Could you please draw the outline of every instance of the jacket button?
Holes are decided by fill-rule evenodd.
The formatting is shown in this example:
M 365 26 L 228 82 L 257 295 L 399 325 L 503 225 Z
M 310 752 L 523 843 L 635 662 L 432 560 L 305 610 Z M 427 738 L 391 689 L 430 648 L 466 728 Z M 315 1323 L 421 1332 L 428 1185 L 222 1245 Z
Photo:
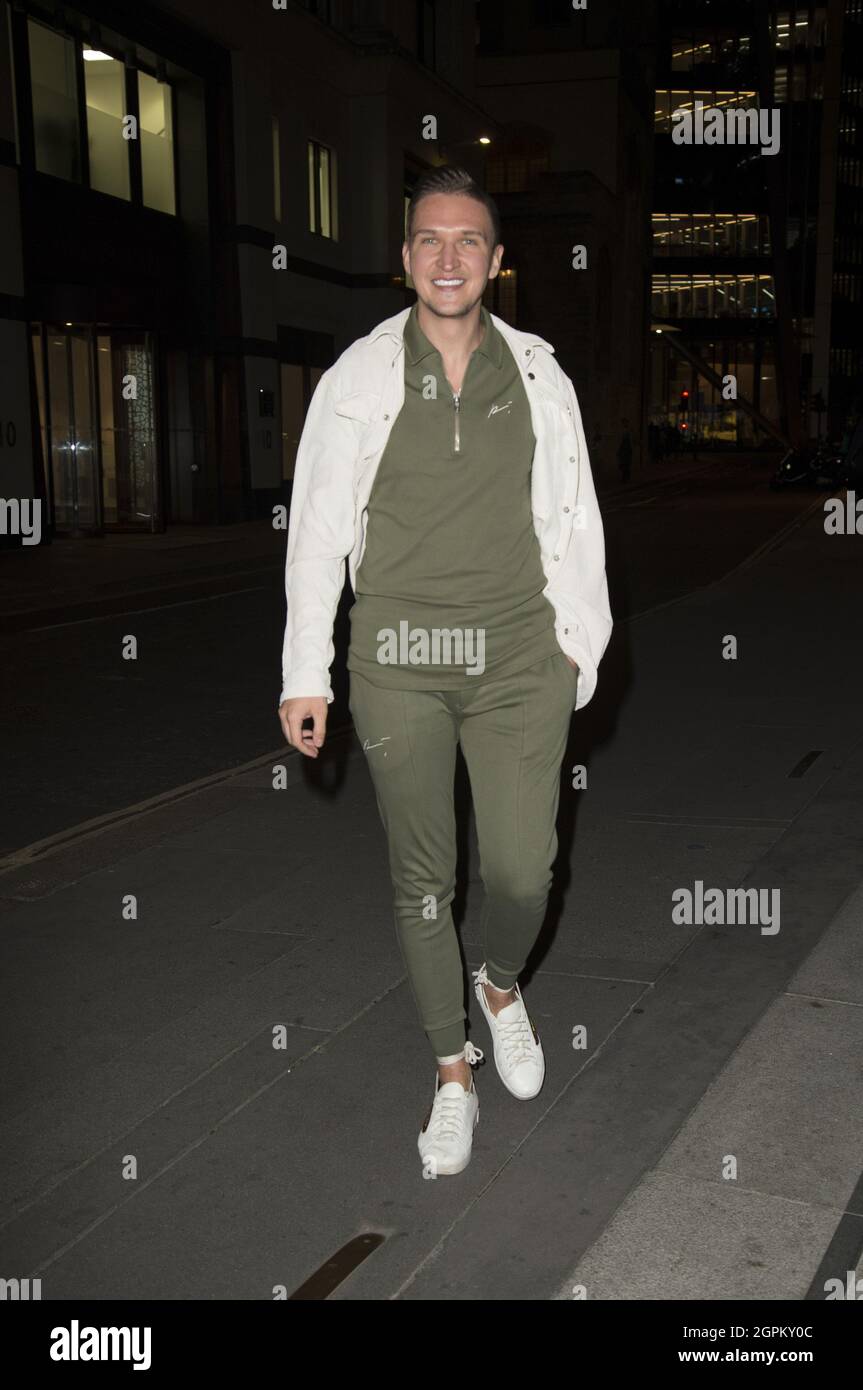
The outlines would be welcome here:
M 563 513 L 568 513 L 570 509 L 569 508 L 568 506 L 564 506 L 563 511 L 565 512 Z
M 554 561 L 558 561 L 559 560 L 559 556 L 558 555 L 554 555 L 553 557 Z
M 531 372 L 530 371 L 527 375 L 531 380 L 535 379 L 535 374 Z
M 386 422 L 389 418 L 389 414 L 385 413 L 383 417 L 383 418 Z
M 575 462 L 576 460 L 574 456 L 570 456 L 569 461 L 571 462 Z M 387 418 L 389 417 L 384 417 Z

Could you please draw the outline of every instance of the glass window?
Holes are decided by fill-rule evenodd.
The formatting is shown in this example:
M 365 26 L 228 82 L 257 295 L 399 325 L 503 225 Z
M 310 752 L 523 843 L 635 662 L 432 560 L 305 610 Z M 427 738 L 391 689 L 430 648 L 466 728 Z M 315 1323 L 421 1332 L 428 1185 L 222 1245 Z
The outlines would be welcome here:
M 46 407 L 41 325 L 33 324 L 31 332 L 32 355 L 37 394 L 41 451 L 40 469 L 42 477 L 45 482 L 45 502 L 49 512 L 49 518 L 53 523 L 53 517 L 50 516 L 50 492 L 47 486 L 46 476 L 48 460 L 47 412 Z
M 319 165 L 318 180 L 320 204 L 320 232 L 327 237 L 331 237 L 330 176 L 330 151 L 322 146 L 319 150 Z
M 807 93 L 806 66 L 805 61 L 799 61 L 794 64 L 792 82 L 792 101 L 805 101 Z
M 778 104 L 784 104 L 788 98 L 788 72 L 786 64 L 777 64 L 774 73 L 774 101 Z
M 687 71 L 692 69 L 693 62 L 694 43 L 692 37 L 684 39 L 676 39 L 672 41 L 672 58 L 671 65 L 673 71 Z
M 282 479 L 293 479 L 297 452 L 305 417 L 303 394 L 303 366 L 296 364 L 280 363 L 282 452 Z
M 786 12 L 777 15 L 775 25 L 775 47 L 778 49 L 788 49 L 791 44 L 791 26 L 789 14 Z
M 694 253 L 704 254 L 712 252 L 713 236 L 713 219 L 711 215 L 694 214 L 693 221 L 692 249 Z
M 700 277 L 695 277 L 693 295 L 693 312 L 696 317 L 711 317 L 711 296 L 712 282 L 706 278 Z
M 176 213 L 174 181 L 173 118 L 173 94 L 171 86 L 140 70 L 138 76 L 143 202 L 147 206 L 172 215 Z
M 738 312 L 742 315 L 751 316 L 757 312 L 756 277 L 752 276 L 741 276 L 738 280 Z
M 760 248 L 761 254 L 770 254 L 771 250 L 769 230 L 769 216 L 763 215 L 759 218 L 760 230 Z
M 652 230 L 653 252 L 654 256 L 667 256 L 669 249 L 670 225 L 668 217 L 662 214 L 652 214 Z
M 758 276 L 757 281 L 758 303 L 759 312 L 765 316 L 775 316 L 775 296 L 772 276 Z
M 36 167 L 40 172 L 77 182 L 81 181 L 81 172 L 74 44 L 71 40 L 31 20 L 28 24 L 28 31 L 35 146 Z
M 88 143 L 91 188 L 126 199 L 130 198 L 128 143 L 123 134 L 123 117 L 125 113 L 125 70 L 122 62 L 84 43 L 83 51 Z
M 686 317 L 692 314 L 692 296 L 691 281 L 689 277 L 676 276 L 672 282 L 672 296 L 673 316 L 678 317 Z
M 328 238 L 337 239 L 337 167 L 335 151 L 311 140 L 308 144 L 308 170 L 309 220 L 310 230 Z
M 668 278 L 664 276 L 654 276 L 652 284 L 652 314 L 654 318 L 662 319 L 668 316 Z
M 119 519 L 117 500 L 117 458 L 115 444 L 114 398 L 110 335 L 101 335 L 97 335 L 97 364 L 99 387 L 103 504 L 103 519 L 106 524 L 117 524 Z
M 492 283 L 496 288 L 496 306 L 493 312 L 510 324 L 514 325 L 517 321 L 517 271 L 513 266 L 500 271 L 498 277 Z
M 716 276 L 714 282 L 714 288 L 715 317 L 720 318 L 733 316 L 736 312 L 735 296 L 733 290 L 733 281 L 725 276 Z

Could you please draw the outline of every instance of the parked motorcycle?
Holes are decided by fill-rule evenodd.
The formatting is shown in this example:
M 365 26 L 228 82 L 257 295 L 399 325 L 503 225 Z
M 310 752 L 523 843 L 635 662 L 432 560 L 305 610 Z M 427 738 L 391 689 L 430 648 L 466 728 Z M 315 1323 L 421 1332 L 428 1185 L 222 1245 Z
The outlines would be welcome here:
M 807 445 L 800 449 L 790 449 L 782 459 L 770 483 L 771 490 L 778 490 L 790 487 L 809 487 L 831 490 L 848 485 L 850 477 L 847 461 L 840 444 L 834 441 L 826 441 L 819 445 Z

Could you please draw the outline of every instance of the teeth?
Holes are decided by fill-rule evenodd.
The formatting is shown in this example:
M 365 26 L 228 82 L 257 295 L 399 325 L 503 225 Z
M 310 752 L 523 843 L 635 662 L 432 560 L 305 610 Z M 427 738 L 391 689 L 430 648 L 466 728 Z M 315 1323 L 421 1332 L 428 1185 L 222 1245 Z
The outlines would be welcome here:
M 432 283 L 445 287 L 458 285 L 464 283 L 462 279 L 448 280 L 436 279 Z

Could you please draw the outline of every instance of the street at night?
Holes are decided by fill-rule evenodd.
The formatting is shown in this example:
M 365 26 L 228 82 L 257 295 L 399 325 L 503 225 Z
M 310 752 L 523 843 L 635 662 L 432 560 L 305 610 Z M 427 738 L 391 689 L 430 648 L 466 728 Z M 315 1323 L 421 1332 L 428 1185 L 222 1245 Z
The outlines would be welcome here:
M 852 1355 L 850 1330 L 823 1303 L 863 1300 L 863 643 L 863 350 L 859 330 L 863 256 L 863 5 L 594 1 L 276 0 L 240 7 L 142 0 L 0 1 L 0 634 L 3 798 L 0 802 L 0 1195 L 0 1292 L 21 1366 L 112 1360 L 142 1369 L 242 1374 L 285 1353 L 283 1301 L 569 1301 L 581 1348 L 630 1373 L 701 1361 L 811 1364 L 824 1374 Z

